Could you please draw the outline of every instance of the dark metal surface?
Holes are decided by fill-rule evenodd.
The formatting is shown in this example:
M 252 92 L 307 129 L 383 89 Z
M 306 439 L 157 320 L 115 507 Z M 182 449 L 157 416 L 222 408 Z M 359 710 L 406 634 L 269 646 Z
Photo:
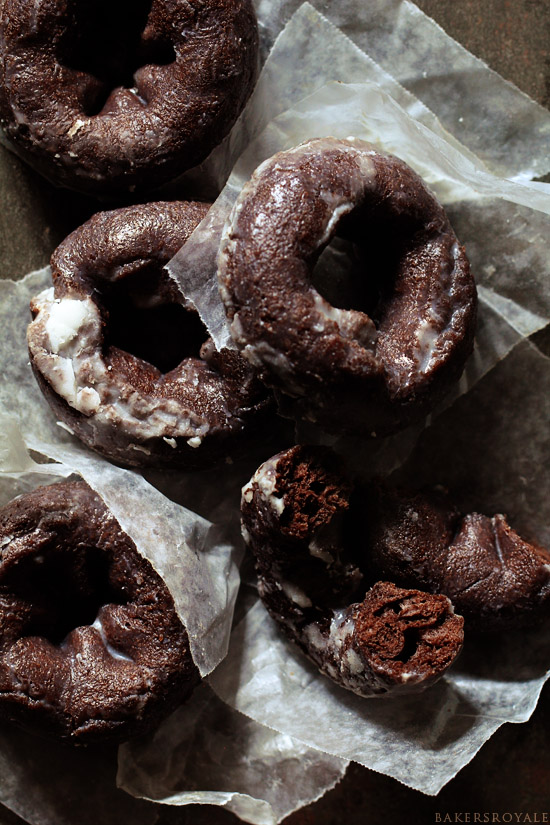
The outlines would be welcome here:
M 373 825 L 405 823 L 413 825 L 436 822 L 550 822 L 550 689 L 547 685 L 532 720 L 522 725 L 504 725 L 481 750 L 471 763 L 434 798 L 424 796 L 372 771 L 353 766 L 341 783 L 321 800 L 288 818 L 284 825 Z M 550 0 L 417 0 L 419 6 L 460 42 L 541 104 L 550 108 Z M 65 234 L 88 217 L 98 206 L 85 198 L 57 191 L 2 148 L 0 152 L 0 178 L 2 190 L 2 209 L 0 213 L 0 264 L 3 277 L 19 277 L 32 269 L 46 264 L 53 249 Z M 201 825 L 221 825 L 239 822 L 235 817 L 219 809 L 193 806 L 181 809 L 166 808 L 160 811 L 159 825 L 174 823 Z M 17 825 L 21 820 L 0 808 L 0 825 Z

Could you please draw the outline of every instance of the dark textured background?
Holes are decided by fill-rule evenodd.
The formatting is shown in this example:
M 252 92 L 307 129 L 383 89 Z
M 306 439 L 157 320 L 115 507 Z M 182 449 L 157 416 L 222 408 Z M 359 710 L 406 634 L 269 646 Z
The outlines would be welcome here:
M 354 765 L 341 783 L 321 800 L 285 820 L 285 825 L 424 825 L 450 814 L 470 812 L 470 821 L 474 822 L 474 813 L 505 814 L 529 814 L 531 821 L 550 821 L 550 689 L 547 685 L 532 720 L 522 725 L 505 725 L 482 749 L 473 761 L 433 799 L 406 788 L 395 781 Z M 418 5 L 467 48 L 545 107 L 550 108 L 550 0 L 417 0 Z M 0 150 L 0 174 L 3 208 L 0 212 L 0 266 L 3 277 L 19 277 L 32 269 L 46 264 L 52 250 L 65 234 L 88 217 L 96 207 L 85 198 L 56 191 L 4 150 Z M 185 809 L 167 809 L 161 813 L 159 824 L 200 825 L 238 825 L 239 819 L 217 808 L 193 806 Z M 0 825 L 16 825 L 22 821 L 0 807 Z

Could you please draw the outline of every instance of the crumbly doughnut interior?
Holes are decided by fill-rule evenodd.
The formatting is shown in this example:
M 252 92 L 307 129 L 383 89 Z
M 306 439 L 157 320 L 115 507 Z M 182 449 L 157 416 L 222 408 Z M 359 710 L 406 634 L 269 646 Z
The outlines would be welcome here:
M 455 616 L 448 598 L 417 591 L 404 590 L 387 581 L 375 585 L 354 612 L 356 631 L 355 645 L 376 668 L 392 679 L 401 679 L 406 683 L 430 673 L 440 673 L 452 663 L 462 642 L 462 620 Z
M 287 452 L 276 462 L 276 478 L 272 495 L 283 499 L 283 507 L 280 517 L 280 527 L 287 535 L 298 538 L 312 536 L 321 526 L 330 524 L 336 514 L 348 510 L 351 485 L 345 483 L 338 461 L 331 462 L 326 460 L 306 460 L 297 452 Z M 264 465 L 266 477 L 275 471 L 268 464 Z

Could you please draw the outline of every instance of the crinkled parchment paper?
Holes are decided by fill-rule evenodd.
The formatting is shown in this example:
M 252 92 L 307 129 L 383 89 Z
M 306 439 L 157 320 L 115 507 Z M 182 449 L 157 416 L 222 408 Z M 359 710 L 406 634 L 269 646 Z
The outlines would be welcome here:
M 340 0 L 312 0 L 312 4 L 373 60 L 372 72 L 360 79 L 380 83 L 381 72 L 387 72 L 417 100 L 417 114 L 421 109 L 420 101 L 434 113 L 445 128 L 486 163 L 494 171 L 505 176 L 523 179 L 546 175 L 550 170 L 550 113 L 488 67 L 449 36 L 414 4 L 404 0 Z M 299 5 L 302 0 L 257 0 L 256 4 L 264 48 L 268 48 Z M 308 44 L 298 58 L 304 60 Z M 353 77 L 341 77 L 349 83 Z
M 63 825 L 129 822 L 146 825 L 155 822 L 159 813 L 150 803 L 137 801 L 136 795 L 175 804 L 220 804 L 250 822 L 272 825 L 297 808 L 318 798 L 342 777 L 348 762 L 319 752 L 260 725 L 231 709 L 204 686 L 148 739 L 121 750 L 119 783 L 133 795 L 117 790 L 117 747 L 79 749 L 37 738 L 6 725 L 0 725 L 0 801 L 32 825 Z M 221 543 L 218 527 L 165 497 L 138 474 L 117 468 L 69 440 L 66 432 L 57 426 L 32 379 L 24 345 L 29 296 L 42 287 L 47 270 L 31 274 L 18 284 L 0 282 L 0 321 L 7 333 L 2 349 L 8 374 L 0 390 L 0 505 L 25 492 L 78 472 L 101 494 L 146 557 L 150 558 L 172 588 L 178 607 L 194 637 L 193 656 L 209 670 L 224 651 L 230 626 L 236 582 L 233 555 L 240 554 L 240 543 Z M 182 498 L 197 484 L 197 477 L 181 476 L 164 482 Z M 204 507 L 220 517 L 228 513 L 228 503 L 201 496 Z M 152 748 L 160 747 L 153 760 L 133 759 L 146 740 Z M 29 455 L 27 446 L 62 463 L 38 464 Z M 303 779 L 297 787 L 286 781 L 298 763 L 303 771 Z M 135 787 L 148 776 L 146 791 Z M 221 479 L 220 488 L 232 489 L 227 480 Z M 19 422 L 15 410 L 24 412 Z M 182 740 L 186 749 L 182 763 Z
M 165 804 L 177 805 L 208 801 L 225 807 L 245 821 L 263 825 L 274 825 L 296 809 L 313 801 L 335 785 L 343 775 L 347 763 L 258 724 L 229 708 L 216 695 L 206 683 L 194 695 L 191 701 L 192 717 L 184 706 L 161 725 L 157 732 L 145 742 L 128 743 L 120 748 L 119 784 L 129 792 L 152 799 L 161 799 Z M 211 799 L 204 799 L 209 790 Z M 179 768 L 174 771 L 174 760 Z
M 543 176 L 550 171 L 550 113 L 488 67 L 449 36 L 414 4 L 403 0 L 369 0 L 368 6 L 361 0 L 311 0 L 312 6 L 299 0 L 255 0 L 259 23 L 262 56 L 276 59 L 267 61 L 262 77 L 246 113 L 223 144 L 198 168 L 183 176 L 187 186 L 208 188 L 209 193 L 225 181 L 235 161 L 252 135 L 256 134 L 273 117 L 330 80 L 373 82 L 386 91 L 411 115 L 437 132 L 446 128 L 449 141 L 458 140 L 497 174 L 522 180 Z M 319 16 L 309 13 L 313 6 L 342 32 L 339 37 L 332 33 L 328 37 Z M 288 37 L 289 27 L 301 27 L 302 40 L 298 42 Z M 277 38 L 286 24 L 285 37 L 277 42 Z M 349 47 L 352 42 L 358 47 L 354 55 Z M 324 54 L 326 60 L 318 61 L 318 53 Z
M 498 181 L 487 169 L 522 181 L 547 171 L 550 115 L 466 53 L 411 4 L 394 0 L 315 2 L 333 22 L 341 24 L 355 45 L 307 3 L 298 9 L 295 0 L 258 0 L 264 54 L 281 30 L 246 111 L 230 136 L 196 174 L 221 185 L 240 158 L 214 209 L 173 263 L 170 271 L 194 301 L 219 345 L 229 341 L 212 274 L 219 235 L 236 195 L 257 164 L 275 151 L 312 136 L 356 134 L 402 156 L 424 176 L 446 204 L 459 235 L 466 244 L 478 279 L 482 308 L 476 350 L 456 395 L 471 389 L 421 434 L 419 427 L 373 448 L 378 472 L 413 462 L 419 435 L 423 444 L 471 398 L 490 411 L 504 396 L 486 388 L 511 363 L 513 373 L 533 368 L 530 358 L 544 375 L 549 361 L 523 339 L 546 326 L 549 316 L 548 263 L 544 248 L 550 205 L 548 187 Z M 533 712 L 549 650 L 540 634 L 487 646 L 471 643 L 450 678 L 425 695 L 394 708 L 394 702 L 361 702 L 314 674 L 276 635 L 258 603 L 249 610 L 233 634 L 229 656 L 212 676 L 216 692 L 237 709 L 222 705 L 206 685 L 150 738 L 121 748 L 118 780 L 130 793 L 169 804 L 209 803 L 225 805 L 247 821 L 274 823 L 334 785 L 350 757 L 432 794 L 458 771 L 503 721 L 523 721 Z M 218 480 L 221 501 L 183 474 L 149 484 L 137 473 L 118 469 L 81 447 L 57 426 L 30 377 L 24 346 L 28 299 L 45 284 L 46 273 L 34 273 L 19 285 L 3 284 L 6 375 L 0 401 L 8 413 L 21 416 L 23 432 L 31 448 L 64 463 L 56 471 L 81 473 L 103 497 L 140 548 L 167 580 L 192 638 L 194 656 L 206 674 L 224 654 L 236 587 L 239 548 L 211 522 L 221 517 L 234 522 L 239 470 Z M 56 810 L 52 795 L 41 782 L 27 800 L 20 799 L 24 770 L 14 744 L 5 744 L 13 753 L 13 780 L 0 800 L 35 824 L 70 821 L 70 807 L 56 819 L 40 809 Z M 7 462 L 7 485 L 34 486 L 45 479 L 33 464 L 14 471 Z M 540 433 L 542 380 L 529 390 L 531 417 L 522 415 L 522 425 Z M 520 444 L 514 413 L 506 418 L 501 442 L 509 451 Z M 528 516 L 529 488 L 518 497 L 513 476 L 503 507 L 513 502 Z M 495 442 L 484 441 L 481 432 L 490 480 Z M 321 265 L 334 266 L 334 250 L 328 250 Z M 172 499 L 192 505 L 202 516 L 180 507 Z M 461 430 L 461 416 L 452 422 L 455 438 Z M 151 808 L 134 801 L 145 819 Z M 422 459 L 424 472 L 431 482 L 430 464 Z M 543 499 L 546 480 L 537 477 Z M 177 589 L 184 576 L 190 589 Z M 481 489 L 478 510 L 486 504 Z M 232 509 L 223 499 L 233 495 Z
M 520 376 L 535 370 L 545 375 L 550 361 L 525 339 L 546 326 L 550 317 L 550 262 L 546 251 L 550 227 L 550 186 L 530 185 L 516 157 L 515 180 L 499 178 L 440 128 L 430 129 L 429 114 L 413 120 L 407 95 L 391 95 L 391 84 L 343 83 L 334 77 L 278 115 L 249 143 L 233 170 L 225 188 L 209 215 L 171 264 L 171 271 L 198 307 L 220 346 L 229 343 L 229 332 L 217 299 L 215 280 L 208 280 L 217 254 L 216 231 L 218 237 L 237 194 L 258 164 L 275 152 L 312 137 L 327 135 L 360 137 L 405 159 L 424 177 L 446 205 L 459 235 L 469 252 L 480 289 L 480 320 L 475 352 L 452 400 L 456 403 L 431 415 L 435 423 L 421 435 L 423 445 L 434 428 L 458 407 L 461 394 L 475 390 L 488 410 L 505 404 L 506 388 L 492 389 L 496 369 L 512 363 Z M 211 684 L 225 701 L 254 719 L 328 753 L 356 761 L 390 775 L 419 790 L 434 794 L 465 765 L 502 722 L 527 720 L 535 706 L 550 663 L 548 633 L 510 634 L 487 643 L 469 640 L 464 658 L 445 681 L 426 695 L 399 702 L 360 700 L 324 680 L 282 640 L 259 603 L 255 604 L 233 633 L 230 654 L 211 677 Z M 325 76 L 337 41 L 338 70 L 347 56 L 355 67 L 358 52 L 307 5 L 290 22 L 296 41 L 284 52 L 279 41 L 268 59 L 268 72 L 277 77 L 276 54 L 300 55 L 300 84 L 305 70 Z M 481 426 L 471 454 L 475 459 L 478 443 L 490 444 L 497 454 L 505 447 L 511 464 L 523 453 L 527 427 L 531 441 L 530 456 L 537 466 L 544 465 L 547 415 L 546 388 L 543 379 L 528 386 L 528 412 L 519 400 L 499 431 L 501 442 L 491 441 Z M 387 473 L 403 463 L 420 437 L 420 428 L 381 443 L 354 447 L 361 465 L 370 453 L 370 471 Z M 524 479 L 534 477 L 508 472 L 509 496 L 498 504 L 498 495 L 488 500 L 475 483 L 476 472 L 473 459 L 469 466 L 476 509 L 493 512 L 515 503 L 515 512 L 529 495 Z M 542 519 L 523 519 L 531 535 L 538 536 L 549 515 L 550 481 L 539 471 L 531 509 L 523 508 L 523 514 L 538 512 L 543 500 Z M 416 449 L 407 463 L 413 479 L 420 463 L 427 481 L 439 483 L 440 475 Z M 443 452 L 440 445 L 433 455 L 454 467 L 463 453 Z M 315 59 L 311 47 L 317 27 L 324 48 Z M 305 62 L 301 60 L 307 42 L 299 39 L 306 31 L 309 49 Z M 487 475 L 496 460 L 488 449 Z M 460 433 L 462 418 L 453 419 L 453 430 Z M 322 265 L 333 266 L 330 251 Z M 350 446 L 338 441 L 337 446 L 348 452 Z

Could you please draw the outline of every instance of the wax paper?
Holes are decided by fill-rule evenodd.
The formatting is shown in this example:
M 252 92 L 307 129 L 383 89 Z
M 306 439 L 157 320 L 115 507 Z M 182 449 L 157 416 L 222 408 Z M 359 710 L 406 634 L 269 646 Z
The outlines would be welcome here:
M 172 805 L 209 802 L 224 807 L 245 821 L 262 825 L 274 825 L 296 809 L 314 800 L 336 784 L 346 770 L 347 762 L 318 751 L 271 729 L 257 724 L 242 714 L 230 710 L 206 684 L 195 692 L 189 708 L 182 708 L 162 724 L 155 734 L 142 741 L 122 746 L 120 754 L 119 784 L 129 792 Z
M 404 0 L 341 0 L 337 3 L 326 0 L 313 0 L 313 5 L 365 52 L 374 63 L 373 75 L 367 74 L 362 79 L 380 83 L 380 74 L 385 71 L 417 100 L 416 117 L 424 106 L 435 113 L 443 127 L 479 157 L 494 171 L 504 176 L 525 179 L 548 174 L 550 170 L 549 142 L 550 138 L 550 113 L 500 76 L 444 32 L 439 25 L 412 3 Z M 300 4 L 301 0 L 257 0 L 257 8 L 264 47 L 266 51 Z
M 215 206 L 171 264 L 169 269 L 195 304 L 219 346 L 230 345 L 230 336 L 212 274 L 220 236 L 237 194 L 256 167 L 269 156 L 309 138 L 330 135 L 359 137 L 406 160 L 423 176 L 448 209 L 461 241 L 466 245 L 479 286 L 480 314 L 475 350 L 462 379 L 449 399 L 429 417 L 434 427 L 458 402 L 461 395 L 485 384 L 500 363 L 516 363 L 520 372 L 526 371 L 524 344 L 545 370 L 548 360 L 524 339 L 548 325 L 549 267 L 546 244 L 550 226 L 550 188 L 529 183 L 521 173 L 512 181 L 498 176 L 440 128 L 432 129 L 425 111 L 420 119 L 411 118 L 410 102 L 402 92 L 393 97 L 390 83 L 345 83 L 333 78 L 280 113 L 252 139 L 237 162 Z M 434 794 L 467 762 L 502 723 L 527 719 L 534 708 L 550 662 L 547 633 L 510 635 L 488 645 L 471 641 L 463 660 L 435 690 L 402 702 L 361 700 L 326 681 L 283 641 L 259 603 L 251 608 L 233 633 L 229 655 L 211 677 L 211 684 L 224 700 L 253 719 L 326 752 L 355 761 L 392 776 L 414 788 Z M 296 39 L 284 52 L 279 41 L 269 56 L 263 81 L 278 75 L 276 60 L 280 52 L 287 67 L 292 53 L 300 55 L 300 89 L 305 88 L 304 71 L 326 78 L 326 65 L 332 66 L 332 38 L 338 41 L 338 72 L 348 54 L 353 66 L 358 54 L 309 5 L 298 11 L 283 34 Z M 372 443 L 322 437 L 371 473 L 387 475 L 415 455 L 425 475 L 435 484 L 440 479 L 415 446 L 431 429 L 418 426 L 391 439 Z M 547 416 L 544 381 L 530 385 L 532 420 L 522 412 L 522 422 L 537 434 L 530 457 L 545 449 Z M 520 451 L 526 434 L 514 425 L 518 407 L 513 407 L 502 438 L 508 449 Z M 539 476 L 532 511 L 550 492 L 547 480 Z M 508 475 L 517 500 L 526 495 L 523 483 L 514 471 Z M 311 52 L 317 26 L 324 46 L 316 64 Z M 342 249 L 328 250 L 320 266 L 330 270 Z M 299 425 L 298 431 L 310 441 L 319 438 L 310 426 Z M 490 408 L 506 397 L 501 388 L 485 402 Z M 539 522 L 527 525 L 536 537 L 540 531 Z M 305 44 L 306 31 L 310 47 L 306 58 L 302 60 Z M 453 465 L 459 461 L 447 451 L 446 460 Z M 486 503 L 481 495 L 476 508 L 483 510 Z
M 111 745 L 81 749 L 35 737 L 6 724 L 0 724 L 0 801 L 32 825 L 63 825 L 129 822 L 144 825 L 158 821 L 158 806 L 132 798 L 141 795 L 173 805 L 200 803 L 224 806 L 248 822 L 273 825 L 293 810 L 316 799 L 343 777 L 348 761 L 318 751 L 250 720 L 226 705 L 204 683 L 153 735 L 122 747 L 118 759 L 120 770 L 117 783 L 117 747 Z M 0 413 L 0 506 L 29 490 L 72 476 L 77 467 L 94 485 L 98 478 L 93 456 L 77 454 L 72 446 L 58 448 L 32 439 L 39 452 L 34 461 L 27 448 L 32 438 L 24 437 L 16 417 L 5 412 Z M 107 466 L 98 485 L 129 522 L 149 520 L 149 506 L 163 505 L 160 492 L 150 487 L 148 500 L 133 498 L 135 490 L 119 472 L 118 468 Z M 225 576 L 223 559 L 210 562 L 212 578 Z M 43 273 L 36 273 L 17 285 L 20 291 L 43 277 Z M 42 463 L 46 451 L 68 463 Z M 191 534 L 189 541 L 193 553 L 206 552 Z M 171 484 L 172 493 L 188 486 L 185 477 Z M 198 660 L 205 657 L 203 640 L 195 650 Z M 191 591 L 189 603 L 209 596 Z M 142 525 L 133 538 L 148 541 Z M 301 771 L 301 782 L 295 787 L 289 778 Z M 211 626 L 202 627 L 204 640 L 213 634 Z M 140 509 L 139 520 L 129 515 L 138 504 Z M 203 498 L 203 506 L 214 511 L 215 507 Z M 171 507 L 182 510 L 185 519 L 186 510 L 170 502 Z M 223 616 L 217 622 L 223 635 Z M 138 481 L 137 497 L 144 492 Z

